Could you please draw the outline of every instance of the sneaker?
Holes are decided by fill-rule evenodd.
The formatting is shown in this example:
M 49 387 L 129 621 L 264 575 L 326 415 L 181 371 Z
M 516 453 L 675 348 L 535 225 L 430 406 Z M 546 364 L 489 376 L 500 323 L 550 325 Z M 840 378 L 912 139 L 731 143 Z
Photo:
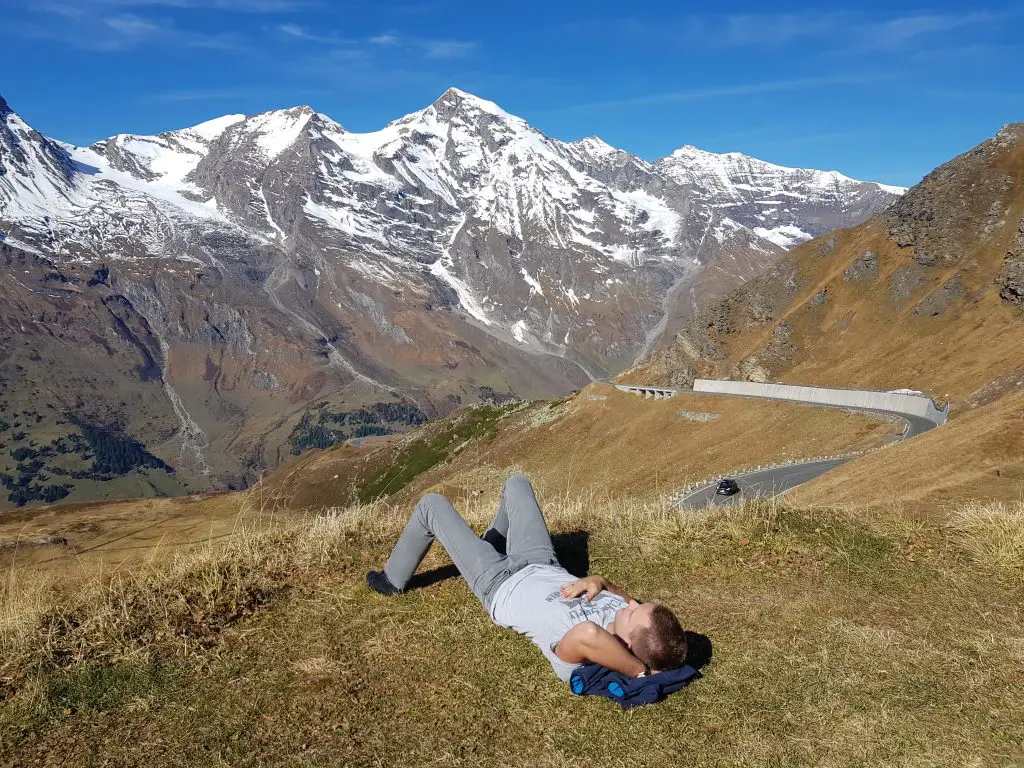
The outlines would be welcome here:
M 374 571 L 372 570 L 367 573 L 367 582 L 370 588 L 382 595 L 389 596 L 400 594 L 405 591 L 394 586 L 382 571 Z

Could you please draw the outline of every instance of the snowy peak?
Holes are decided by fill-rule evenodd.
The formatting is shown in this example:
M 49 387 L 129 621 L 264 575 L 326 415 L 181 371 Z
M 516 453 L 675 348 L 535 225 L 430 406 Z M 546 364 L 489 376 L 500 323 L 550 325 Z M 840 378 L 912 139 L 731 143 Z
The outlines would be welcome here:
M 241 126 L 236 126 L 232 133 L 232 137 L 245 137 L 254 144 L 267 161 L 274 160 L 297 140 L 316 113 L 307 106 L 293 108 L 262 113 L 246 119 Z
M 245 114 L 234 114 L 212 119 L 178 132 L 184 135 L 192 136 L 205 141 L 211 142 L 217 139 L 230 127 L 246 119 Z
M 432 135 L 462 143 L 467 141 L 484 142 L 493 148 L 506 142 L 514 135 L 526 133 L 544 136 L 522 119 L 509 113 L 493 102 L 477 97 L 455 88 L 450 88 L 432 104 L 391 123 L 387 127 L 415 140 L 417 133 Z
M 0 214 L 11 217 L 32 216 L 45 216 L 70 195 L 77 171 L 74 163 L 65 149 L 38 132 L 27 123 L 0 97 Z
M 793 178 L 813 179 L 818 186 L 849 185 L 866 184 L 899 195 L 905 192 L 906 188 L 872 182 L 864 182 L 852 179 L 835 170 L 825 171 L 806 168 L 785 167 L 737 152 L 721 153 L 712 153 L 690 145 L 684 145 L 665 158 L 661 159 L 655 164 L 683 181 L 689 181 L 710 175 L 735 179 L 742 176 L 772 179 Z
M 472 118 L 487 115 L 503 119 L 509 119 L 526 124 L 522 119 L 512 115 L 493 102 L 476 96 L 456 88 L 450 88 L 426 109 L 432 110 L 439 120 L 446 122 L 456 119 L 461 116 Z
M 597 156 L 604 156 L 618 153 L 623 151 L 608 144 L 599 137 L 595 135 L 584 138 L 570 143 L 571 146 L 576 147 L 589 154 Z
M 529 249 L 564 255 L 599 274 L 614 263 L 630 269 L 646 263 L 693 265 L 711 257 L 712 242 L 748 242 L 765 253 L 788 247 L 833 227 L 856 223 L 894 198 L 893 192 L 830 172 L 784 168 L 736 153 L 717 155 L 687 145 L 653 165 L 593 136 L 567 143 L 552 139 L 494 103 L 452 87 L 431 104 L 374 132 L 355 134 L 306 105 L 248 115 L 229 115 L 153 136 L 120 134 L 85 149 L 70 148 L 71 154 L 29 129 L 10 111 L 3 120 L 6 150 L 0 158 L 9 178 L 55 178 L 48 189 L 5 186 L 8 198 L 35 199 L 35 230 L 44 232 L 63 168 L 69 185 L 77 162 L 90 171 L 76 183 L 82 202 L 113 220 L 121 215 L 115 191 L 127 192 L 143 211 L 146 197 L 157 199 L 160 216 L 202 221 L 198 227 L 233 225 L 266 242 L 280 243 L 304 233 L 333 248 L 376 252 L 422 264 L 444 264 L 443 277 L 463 297 L 477 266 L 458 263 L 470 241 L 507 240 L 507 252 L 518 259 Z M 65 214 L 71 231 L 81 225 L 92 239 L 105 237 L 100 227 L 89 227 L 75 204 Z M 151 232 L 154 255 L 167 247 L 159 239 L 172 229 L 155 220 L 138 229 Z M 29 135 L 40 157 L 35 163 L 12 164 Z M 547 292 L 540 269 L 529 272 Z M 66 242 L 80 243 L 83 238 L 68 233 Z
M 687 189 L 732 221 L 748 228 L 759 236 L 785 248 L 790 248 L 834 228 L 850 226 L 864 220 L 872 212 L 885 207 L 905 192 L 903 188 L 871 182 L 856 181 L 838 172 L 780 166 L 736 152 L 719 154 L 705 151 L 687 144 L 654 164 L 660 175 Z

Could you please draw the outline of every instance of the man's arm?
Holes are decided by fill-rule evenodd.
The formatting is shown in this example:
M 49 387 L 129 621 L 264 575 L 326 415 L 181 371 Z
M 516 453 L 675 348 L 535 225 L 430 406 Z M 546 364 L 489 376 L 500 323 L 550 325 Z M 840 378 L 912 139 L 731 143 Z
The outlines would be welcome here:
M 565 585 L 561 587 L 560 591 L 562 598 L 574 598 L 584 594 L 587 601 L 591 600 L 602 590 L 608 591 L 620 596 L 629 601 L 634 599 L 626 591 L 599 575 L 591 575 Z
M 576 625 L 565 634 L 555 648 L 555 654 L 563 661 L 574 664 L 592 662 L 627 675 L 636 676 L 643 674 L 647 669 L 646 665 L 631 653 L 616 636 L 594 623 L 587 621 Z

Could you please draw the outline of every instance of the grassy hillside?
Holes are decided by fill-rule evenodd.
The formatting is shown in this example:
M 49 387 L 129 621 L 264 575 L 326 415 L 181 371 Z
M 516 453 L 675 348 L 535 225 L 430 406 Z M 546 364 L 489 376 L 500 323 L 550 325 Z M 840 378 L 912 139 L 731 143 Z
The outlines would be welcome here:
M 686 763 L 700 765 L 1005 765 L 1024 758 L 1024 642 L 1019 592 L 1024 576 L 1024 510 L 1019 506 L 961 506 L 941 524 L 907 518 L 762 505 L 680 515 L 662 506 L 618 496 L 541 494 L 562 557 L 576 569 L 605 574 L 645 598 L 664 601 L 713 643 L 713 658 L 700 681 L 661 704 L 625 715 L 607 700 L 574 698 L 527 640 L 492 625 L 461 580 L 447 578 L 446 558 L 435 550 L 424 565 L 426 586 L 399 598 L 383 598 L 365 588 L 363 573 L 382 562 L 406 512 L 383 505 L 339 510 L 270 532 L 255 533 L 67 593 L 16 580 L 5 583 L 0 611 L 0 763 L 14 765 L 612 765 L 641 766 Z M 494 510 L 472 503 L 466 513 L 480 530 Z
M 883 506 L 899 504 L 920 514 L 944 514 L 943 509 L 977 499 L 1015 503 L 1024 497 L 1024 391 L 1014 391 L 987 404 L 967 411 L 946 425 L 884 452 L 861 457 L 794 490 L 791 495 L 793 503 L 830 506 L 840 504 Z
M 100 560 L 110 568 L 125 560 L 146 560 L 158 551 L 230 536 L 240 525 L 259 517 L 260 509 L 285 517 L 369 500 L 384 493 L 392 504 L 409 506 L 426 488 L 435 487 L 457 499 L 493 499 L 499 490 L 494 480 L 514 466 L 530 473 L 539 487 L 563 493 L 598 493 L 650 499 L 662 499 L 694 480 L 745 466 L 877 446 L 890 441 L 901 425 L 839 410 L 814 408 L 800 405 L 692 395 L 659 401 L 641 399 L 597 383 L 576 396 L 557 401 L 466 409 L 398 438 L 360 448 L 342 445 L 327 451 L 312 451 L 245 492 L 166 499 L 147 499 L 106 504 L 57 506 L 0 517 L 0 564 L 75 571 Z M 37 546 L 13 546 L 26 541 L 50 542 Z
M 883 445 L 902 429 L 902 425 L 847 411 L 688 393 L 667 400 L 645 400 L 603 384 L 591 384 L 576 396 L 507 409 L 483 439 L 463 443 L 442 422 L 423 432 L 429 442 L 440 436 L 458 449 L 396 489 L 392 503 L 412 503 L 428 488 L 437 488 L 456 498 L 468 498 L 480 493 L 487 499 L 497 492 L 493 480 L 513 465 L 529 473 L 538 485 L 563 493 L 596 492 L 642 498 L 661 498 L 696 480 L 741 467 Z M 315 509 L 356 500 L 352 485 L 397 461 L 402 464 L 409 442 L 393 444 L 359 459 L 373 470 L 357 476 L 362 467 L 349 449 L 324 452 L 299 461 L 267 482 L 268 493 L 288 507 Z

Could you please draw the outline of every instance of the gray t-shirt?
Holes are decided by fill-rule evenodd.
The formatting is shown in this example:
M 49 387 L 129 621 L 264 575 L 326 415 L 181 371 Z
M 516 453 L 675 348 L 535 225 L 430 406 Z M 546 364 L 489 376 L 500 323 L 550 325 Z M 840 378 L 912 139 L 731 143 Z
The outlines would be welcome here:
M 589 602 L 583 597 L 565 599 L 560 596 L 560 587 L 576 580 L 574 576 L 558 565 L 531 564 L 520 569 L 499 586 L 492 598 L 490 612 L 495 623 L 514 630 L 529 637 L 540 649 L 560 679 L 567 681 L 578 664 L 570 664 L 557 657 L 553 648 L 571 628 L 585 621 L 591 621 L 606 629 L 614 621 L 616 613 L 628 604 L 621 596 L 602 590 Z

